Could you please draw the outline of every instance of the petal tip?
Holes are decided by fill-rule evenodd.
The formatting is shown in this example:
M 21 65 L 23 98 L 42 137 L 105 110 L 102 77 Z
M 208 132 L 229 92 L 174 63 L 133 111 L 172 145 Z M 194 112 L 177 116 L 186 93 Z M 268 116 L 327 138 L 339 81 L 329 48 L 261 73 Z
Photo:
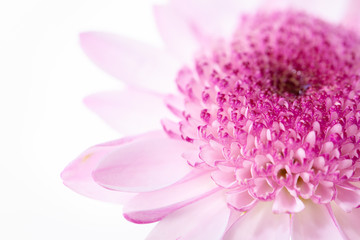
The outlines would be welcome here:
M 96 101 L 94 99 L 94 95 L 87 95 L 89 96 L 85 96 L 82 100 L 82 103 L 88 108 L 92 109 L 92 108 Z
M 85 44 L 90 40 L 96 35 L 98 34 L 98 32 L 92 31 L 88 31 L 84 32 L 80 32 L 78 36 L 79 40 L 81 44 L 81 45 Z
M 71 175 L 71 170 L 68 165 L 60 174 L 60 177 L 65 185 L 66 185 L 66 182 L 69 182 L 71 179 L 72 173 Z
M 136 224 L 147 224 L 157 222 L 161 220 L 163 218 L 152 218 L 148 216 L 141 216 L 141 212 L 140 214 L 136 212 L 131 212 L 129 213 L 123 213 L 123 216 L 126 220 Z

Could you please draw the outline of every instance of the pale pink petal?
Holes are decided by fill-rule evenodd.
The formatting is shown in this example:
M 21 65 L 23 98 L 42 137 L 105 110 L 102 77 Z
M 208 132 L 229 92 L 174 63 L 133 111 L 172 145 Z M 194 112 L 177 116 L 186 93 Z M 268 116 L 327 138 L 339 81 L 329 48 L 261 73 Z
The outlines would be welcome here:
M 308 133 L 304 141 L 308 143 L 309 143 L 310 147 L 313 148 L 316 142 L 316 135 L 315 131 L 312 131 Z
M 172 8 L 171 6 L 158 6 L 154 6 L 154 13 L 159 32 L 169 50 L 173 52 L 181 61 L 186 62 L 191 62 L 195 52 L 199 49 L 199 45 L 192 28 L 190 30 L 188 23 L 178 15 L 177 10 Z
M 225 232 L 225 233 L 231 228 L 233 224 L 237 222 L 240 218 L 244 216 L 244 214 L 246 213 L 242 212 L 232 209 L 230 209 L 230 215 L 227 226 Z
M 358 0 L 348 0 L 347 8 L 345 12 L 343 18 L 344 16 L 343 22 L 345 26 L 359 33 L 360 33 L 360 16 L 359 12 L 360 6 L 360 1 Z
M 315 192 L 312 198 L 312 200 L 320 204 L 327 203 L 328 203 L 333 200 L 334 192 L 335 192 L 335 188 L 333 183 L 328 181 L 321 181 L 317 186 L 315 190 Z
M 224 199 L 223 192 L 218 192 L 180 209 L 169 215 L 159 222 L 147 238 L 147 240 L 171 239 L 172 240 L 178 239 L 219 240 L 223 234 L 226 228 L 230 214 L 230 211 Z
M 337 194 L 335 200 L 336 204 L 345 211 L 349 212 L 355 208 L 358 208 L 360 205 L 360 189 L 355 188 L 357 187 L 336 186 Z
M 231 192 L 227 193 L 227 201 L 230 206 L 239 211 L 247 211 L 253 207 L 256 204 L 257 200 L 258 199 L 255 199 L 249 194 L 247 190 L 243 190 L 245 191 L 235 192 Z
M 169 92 L 171 90 L 175 90 L 175 86 L 172 81 L 175 77 L 179 67 L 179 63 L 161 50 L 146 45 L 142 43 L 119 36 L 113 34 L 97 32 L 85 32 L 80 35 L 80 42 L 85 52 L 93 62 L 106 72 L 130 85 L 142 87 L 159 91 Z
M 288 214 L 273 214 L 270 202 L 258 202 L 254 208 L 250 210 L 233 225 L 226 233 L 223 238 L 223 240 L 235 240 L 239 239 L 244 240 L 289 240 L 290 236 L 290 218 Z
M 235 185 L 237 181 L 236 179 L 235 172 L 226 172 L 218 170 L 213 172 L 212 171 L 211 177 L 218 185 L 225 188 L 229 188 Z
M 355 209 L 348 213 L 344 211 L 339 207 L 335 204 L 332 204 L 332 208 L 337 221 L 342 231 L 347 235 L 348 239 L 360 239 L 360 229 L 359 225 L 360 219 L 360 210 L 359 208 Z
M 110 154 L 123 145 L 125 145 L 134 140 L 133 136 L 115 141 L 110 142 L 94 146 L 90 148 L 85 151 L 77 158 L 68 165 L 61 174 L 64 184 L 71 189 L 85 196 L 104 201 L 114 202 L 118 203 L 122 203 L 130 198 L 134 196 L 134 194 L 111 191 L 102 187 L 94 182 L 92 178 L 92 172 L 104 158 Z M 152 137 L 155 133 L 149 133 L 138 137 L 143 138 L 147 138 Z
M 211 144 L 209 144 L 201 147 L 200 150 L 199 157 L 206 163 L 211 166 L 215 166 L 218 162 L 224 161 L 224 157 L 221 149 L 212 147 Z
M 238 23 L 240 16 L 244 11 L 253 9 L 256 5 L 254 4 L 250 4 L 246 1 L 242 0 L 199 0 L 195 1 L 187 0 L 170 0 L 170 6 L 174 9 L 176 9 L 178 14 L 189 24 L 189 27 L 193 29 L 203 36 L 210 36 L 226 38 L 231 37 Z
M 178 117 L 182 118 L 183 110 L 185 107 L 184 102 L 182 98 L 178 96 L 172 95 L 167 95 L 164 99 L 165 104 L 172 113 Z
M 168 136 L 172 138 L 181 139 L 181 134 L 178 123 L 171 120 L 164 118 L 166 119 L 162 119 L 161 122 L 163 129 L 168 135 Z
M 197 167 L 201 165 L 202 167 L 206 164 L 199 158 L 199 152 L 196 150 L 192 151 L 190 151 L 186 152 L 182 155 L 184 159 L 186 159 L 189 165 L 191 165 L 193 167 Z
M 282 9 L 292 9 L 301 10 L 332 22 L 338 23 L 342 19 L 345 9 L 345 5 L 343 1 L 333 0 L 294 0 L 290 1 L 286 0 L 274 0 L 270 1 L 266 0 L 262 0 L 263 3 L 260 8 L 263 11 L 272 11 Z M 326 11 L 323 10 L 326 9 Z
M 299 213 L 293 214 L 292 237 L 293 240 L 304 240 L 302 239 L 311 240 L 325 239 L 328 240 L 336 240 L 343 239 L 341 234 L 337 228 L 330 215 L 328 211 L 324 205 L 316 204 L 309 200 L 306 200 L 305 205 L 305 209 Z
M 274 201 L 273 205 L 273 209 L 274 213 L 296 213 L 301 211 L 304 209 L 304 205 L 302 201 L 297 197 L 294 197 L 284 186 L 277 194 Z
M 156 137 L 143 139 L 137 139 L 117 149 L 105 158 L 93 172 L 93 178 L 99 184 L 107 188 L 119 191 L 132 192 L 145 192 L 157 190 L 170 185 L 181 179 L 189 173 L 192 169 L 187 163 L 187 161 L 181 156 L 183 152 L 191 149 L 192 145 L 184 141 L 171 139 L 162 131 Z
M 139 194 L 127 203 L 124 208 L 124 217 L 130 221 L 137 223 L 146 223 L 158 221 L 174 211 L 211 194 L 219 188 L 210 179 L 210 174 L 199 170 L 198 176 L 192 178 L 170 186 L 166 188 L 151 192 Z
M 254 179 L 254 187 L 251 192 L 252 192 L 253 195 L 260 199 L 267 200 L 271 199 L 272 196 L 275 191 L 275 189 L 270 183 L 268 179 L 264 178 L 256 178 L 258 179 Z
M 168 114 L 169 112 L 162 100 L 160 96 L 155 95 L 151 93 L 137 91 L 135 90 L 127 89 L 124 91 L 113 91 L 97 93 L 89 96 L 84 99 L 84 103 L 104 120 L 108 124 L 116 130 L 124 134 L 135 134 L 145 132 L 154 129 L 160 129 L 161 127 L 160 119 Z

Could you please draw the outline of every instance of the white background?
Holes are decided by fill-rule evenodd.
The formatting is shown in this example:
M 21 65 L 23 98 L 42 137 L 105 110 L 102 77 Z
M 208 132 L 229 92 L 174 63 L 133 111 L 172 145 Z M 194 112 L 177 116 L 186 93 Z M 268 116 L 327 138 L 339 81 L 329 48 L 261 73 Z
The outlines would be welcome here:
M 94 144 L 118 138 L 118 134 L 106 125 L 83 105 L 82 100 L 85 96 L 95 92 L 122 87 L 121 83 L 101 71 L 90 62 L 80 49 L 78 42 L 78 34 L 83 31 L 98 30 L 118 33 L 160 46 L 161 42 L 153 19 L 151 6 L 158 0 L 29 0 L 0 0 L 0 158 L 0 239 L 126 239 L 144 239 L 148 232 L 152 229 L 153 225 L 136 225 L 123 219 L 121 206 L 97 201 L 78 195 L 65 187 L 60 178 L 61 170 L 82 151 Z M 332 9 L 338 9 L 334 4 Z
M 83 105 L 82 100 L 85 96 L 98 91 L 123 87 L 119 82 L 101 71 L 90 62 L 80 49 L 78 42 L 78 34 L 83 31 L 98 30 L 118 33 L 157 45 L 161 44 L 153 19 L 151 6 L 156 1 L 136 0 L 127 1 L 119 0 L 20 0 L 0 1 L 0 157 L 0 239 L 144 239 L 148 232 L 152 229 L 154 225 L 137 225 L 122 219 L 122 206 L 96 201 L 79 195 L 64 186 L 60 178 L 61 170 L 82 151 L 94 144 L 118 138 L 118 134 L 106 125 Z

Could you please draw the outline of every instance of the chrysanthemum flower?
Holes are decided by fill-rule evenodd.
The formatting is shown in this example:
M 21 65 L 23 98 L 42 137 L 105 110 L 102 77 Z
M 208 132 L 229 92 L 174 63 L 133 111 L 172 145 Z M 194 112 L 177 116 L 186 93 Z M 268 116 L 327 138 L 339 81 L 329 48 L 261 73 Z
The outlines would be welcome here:
M 254 14 L 240 14 L 235 1 L 208 1 L 206 6 L 188 1 L 173 0 L 169 5 L 156 7 L 155 11 L 160 31 L 168 45 L 184 63 L 176 77 L 171 76 L 177 65 L 166 54 L 110 34 L 98 33 L 85 33 L 81 35 L 82 47 L 95 63 L 111 74 L 126 81 L 133 88 L 123 93 L 112 92 L 93 95 L 85 99 L 86 104 L 117 128 L 126 128 L 130 125 L 140 126 L 160 120 L 163 114 L 161 104 L 167 107 L 176 118 L 161 119 L 163 129 L 129 137 L 91 147 L 83 153 L 64 170 L 62 177 L 66 185 L 77 192 L 93 198 L 125 204 L 124 218 L 136 223 L 159 222 L 147 239 L 359 239 L 360 203 L 360 128 L 360 25 L 356 10 L 360 6 L 359 1 L 353 1 L 342 23 L 329 23 L 308 12 L 294 8 L 265 8 Z M 153 81 L 163 81 L 164 87 L 176 83 L 178 94 L 155 93 L 140 87 L 153 85 Z

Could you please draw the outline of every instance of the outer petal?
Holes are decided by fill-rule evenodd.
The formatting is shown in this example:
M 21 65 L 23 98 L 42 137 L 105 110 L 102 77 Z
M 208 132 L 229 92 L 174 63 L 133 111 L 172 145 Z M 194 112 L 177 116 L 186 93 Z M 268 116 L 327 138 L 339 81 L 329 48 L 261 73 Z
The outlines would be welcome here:
M 301 240 L 305 239 L 314 240 L 322 239 L 333 240 L 337 240 L 342 239 L 342 236 L 324 205 L 316 204 L 309 200 L 307 200 L 305 205 L 305 209 L 299 213 L 293 214 L 292 237 L 293 240 Z
M 114 202 L 118 203 L 122 203 L 130 198 L 134 196 L 134 194 L 111 191 L 100 186 L 94 182 L 91 176 L 92 172 L 105 157 L 118 148 L 123 145 L 128 143 L 134 140 L 134 138 L 125 138 L 119 140 L 98 145 L 92 147 L 83 152 L 82 154 L 68 165 L 61 174 L 64 184 L 71 189 L 85 196 L 104 201 Z M 141 135 L 141 138 L 146 138 L 151 137 L 153 133 Z
M 168 138 L 164 132 L 159 132 L 158 135 L 152 138 L 138 139 L 120 147 L 106 157 L 99 165 L 93 173 L 94 180 L 99 184 L 107 188 L 119 191 L 132 192 L 144 192 L 153 191 L 171 185 L 184 177 L 192 170 L 185 160 L 181 157 L 182 153 L 192 148 L 192 144 L 179 140 L 175 140 Z
M 169 50 L 173 52 L 181 61 L 187 62 L 191 62 L 192 57 L 196 50 L 198 50 L 199 46 L 193 29 L 189 28 L 189 26 L 177 13 L 177 11 L 169 6 L 154 6 L 154 13 L 156 22 L 160 33 Z
M 351 212 L 347 213 L 335 204 L 332 204 L 332 208 L 337 221 L 343 232 L 347 235 L 348 239 L 360 239 L 360 230 L 359 226 L 360 216 L 360 209 L 353 209 Z
M 290 1 L 286 0 L 274 0 L 272 1 L 262 0 L 263 4 L 261 10 L 264 11 L 270 11 L 282 9 L 286 9 L 290 8 L 305 11 L 309 13 L 320 17 L 329 21 L 338 23 L 342 19 L 344 11 L 345 5 L 343 1 L 331 0 L 294 0 Z M 323 10 L 326 8 L 326 11 Z
M 245 191 L 235 192 L 237 191 L 233 192 L 227 194 L 227 201 L 230 206 L 239 211 L 246 211 L 250 209 L 256 204 L 257 200 L 252 197 L 248 192 L 246 189 Z
M 302 201 L 297 197 L 292 196 L 288 190 L 284 187 L 277 193 L 273 205 L 273 211 L 276 213 L 294 213 L 302 211 L 304 209 L 304 205 Z
M 191 203 L 209 195 L 219 188 L 210 179 L 210 174 L 202 172 L 196 174 L 199 175 L 192 178 L 175 184 L 160 190 L 147 193 L 142 193 L 133 198 L 125 205 L 124 212 L 124 216 L 130 221 L 137 223 L 146 223 L 158 221 L 172 212 Z
M 288 240 L 290 237 L 290 218 L 288 214 L 273 214 L 271 207 L 271 203 L 267 202 L 259 202 L 254 208 L 250 210 L 235 223 L 232 226 L 225 234 L 223 240 L 233 240 L 237 239 L 246 240 L 261 240 L 265 239 L 270 240 Z
M 360 16 L 359 12 L 360 6 L 360 1 L 358 0 L 348 0 L 347 8 L 345 12 L 343 21 L 345 25 L 346 26 L 360 34 Z
M 218 185 L 225 188 L 229 188 L 235 184 L 236 182 L 236 177 L 234 172 L 226 172 L 218 170 L 213 172 L 212 171 L 211 177 Z
M 169 90 L 175 90 L 175 85 L 172 80 L 175 78 L 179 65 L 177 62 L 164 52 L 160 50 L 132 40 L 112 34 L 96 32 L 88 32 L 80 34 L 80 42 L 86 54 L 90 57 L 92 61 L 106 72 L 130 85 L 142 87 L 160 91 L 169 92 Z
M 335 199 L 336 204 L 346 212 L 350 212 L 352 209 L 360 207 L 360 190 L 353 186 L 338 186 L 336 187 L 337 191 L 337 195 Z
M 247 1 L 223 0 L 200 0 L 196 1 L 184 0 L 172 0 L 167 6 L 155 6 L 154 11 L 156 20 L 160 33 L 168 47 L 184 60 L 188 60 L 192 57 L 196 50 L 202 46 L 207 45 L 214 39 L 219 37 L 224 38 L 230 37 L 234 31 L 241 13 L 247 10 L 252 9 L 257 5 Z
M 222 190 L 199 201 L 180 209 L 164 218 L 153 230 L 148 236 L 147 240 L 171 239 L 198 240 L 219 240 L 225 231 L 230 214 L 230 211 L 226 204 Z
M 195 1 L 187 0 L 173 0 L 169 3 L 172 8 L 177 10 L 178 14 L 193 28 L 204 36 L 212 36 L 226 38 L 231 37 L 241 15 L 244 11 L 253 9 L 256 5 L 256 1 L 251 1 L 255 3 L 249 3 L 249 1 L 240 0 L 199 0 Z
M 168 110 L 160 97 L 154 94 L 128 89 L 124 91 L 113 91 L 97 93 L 89 96 L 84 99 L 84 103 L 92 110 L 105 120 L 105 122 L 115 129 L 124 134 L 134 134 L 144 132 L 153 129 L 160 129 L 161 127 L 160 119 L 168 114 Z M 130 128 L 129 126 L 135 126 Z

